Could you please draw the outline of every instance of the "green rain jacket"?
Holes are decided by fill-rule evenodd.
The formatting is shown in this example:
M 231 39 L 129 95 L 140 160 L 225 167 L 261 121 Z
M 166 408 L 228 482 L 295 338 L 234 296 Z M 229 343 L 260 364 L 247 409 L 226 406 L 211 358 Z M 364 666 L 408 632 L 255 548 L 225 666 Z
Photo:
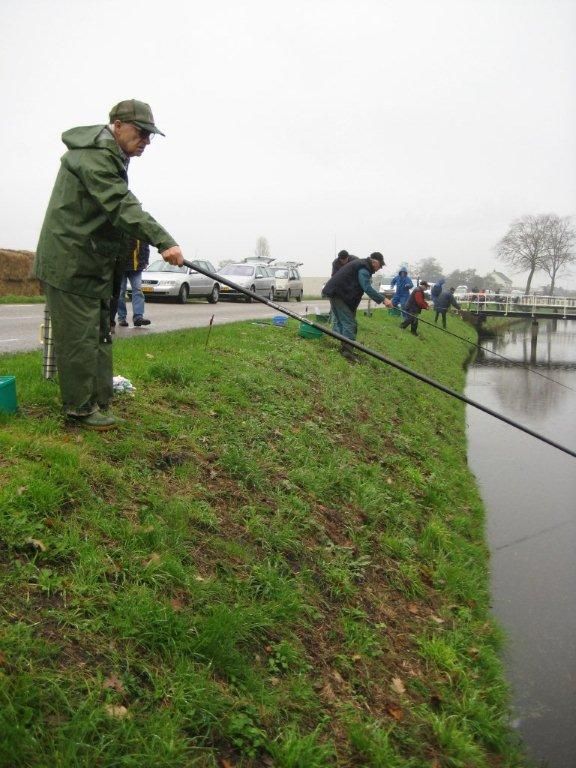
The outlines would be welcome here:
M 111 133 L 104 125 L 72 128 L 61 136 L 68 150 L 61 158 L 61 165 L 46 213 L 37 248 L 33 271 L 35 277 L 62 291 L 103 299 L 111 298 L 114 265 L 117 257 L 123 255 L 130 247 L 130 238 L 136 238 L 154 245 L 160 252 L 177 244 L 167 231 L 162 228 L 155 219 L 143 210 L 139 201 L 129 190 L 124 156 Z

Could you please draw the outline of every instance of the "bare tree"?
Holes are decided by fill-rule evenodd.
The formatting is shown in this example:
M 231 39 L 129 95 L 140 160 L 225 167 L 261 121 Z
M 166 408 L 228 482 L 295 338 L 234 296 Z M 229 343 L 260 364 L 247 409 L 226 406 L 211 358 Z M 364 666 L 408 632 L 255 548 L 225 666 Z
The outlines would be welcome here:
M 529 293 L 532 280 L 534 273 L 542 268 L 542 264 L 546 251 L 550 222 L 552 215 L 546 214 L 544 215 L 529 215 L 514 221 L 506 234 L 496 246 L 497 257 L 507 263 L 520 272 L 529 271 L 525 293 Z
M 257 240 L 255 251 L 255 256 L 260 259 L 270 259 L 270 248 L 268 242 L 266 238 L 261 235 Z
M 576 232 L 572 226 L 570 217 L 561 218 L 553 214 L 550 218 L 547 242 L 541 265 L 542 269 L 549 275 L 551 281 L 550 286 L 550 295 L 554 295 L 556 276 L 569 264 L 576 262 L 576 255 L 571 250 L 576 240 Z

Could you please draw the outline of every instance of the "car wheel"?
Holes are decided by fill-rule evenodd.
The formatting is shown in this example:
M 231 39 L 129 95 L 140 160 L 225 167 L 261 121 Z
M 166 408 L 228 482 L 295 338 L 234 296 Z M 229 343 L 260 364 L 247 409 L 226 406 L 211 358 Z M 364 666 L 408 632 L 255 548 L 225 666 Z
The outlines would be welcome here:
M 292 295 L 290 290 L 288 290 L 287 295 L 286 301 L 290 302 L 291 298 Z
M 189 287 L 185 282 L 181 287 L 178 294 L 177 302 L 181 304 L 186 304 L 188 299 L 189 293 Z
M 303 291 L 300 291 L 300 292 L 297 297 L 297 302 L 301 302 L 303 297 Z
M 250 296 L 246 296 L 245 299 L 247 303 L 251 303 L 253 302 L 253 298 Z M 253 293 L 255 293 L 255 287 L 256 286 L 252 285 L 249 290 Z
M 208 302 L 212 304 L 214 304 L 218 302 L 219 298 L 219 288 L 218 284 L 214 284 L 212 291 L 208 298 Z

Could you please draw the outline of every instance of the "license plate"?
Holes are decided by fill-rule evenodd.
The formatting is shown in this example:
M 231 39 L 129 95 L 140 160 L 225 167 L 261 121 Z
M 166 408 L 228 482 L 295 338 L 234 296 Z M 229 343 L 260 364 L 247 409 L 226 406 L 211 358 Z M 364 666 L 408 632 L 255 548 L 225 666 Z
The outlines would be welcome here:
M 151 293 L 154 291 L 153 287 L 149 286 L 142 286 L 141 288 L 143 293 Z
M 221 291 L 229 291 L 231 290 L 229 286 L 223 285 L 221 287 Z

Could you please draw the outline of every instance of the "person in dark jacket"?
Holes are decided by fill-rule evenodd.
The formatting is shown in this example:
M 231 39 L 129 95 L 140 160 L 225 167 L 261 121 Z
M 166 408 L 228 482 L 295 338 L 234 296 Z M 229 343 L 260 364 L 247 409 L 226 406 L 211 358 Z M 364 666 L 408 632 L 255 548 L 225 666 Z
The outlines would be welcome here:
M 403 330 L 410 325 L 412 334 L 417 336 L 418 321 L 418 317 L 422 309 L 428 309 L 428 304 L 425 298 L 424 291 L 430 287 L 426 281 L 422 281 L 411 293 L 404 307 L 407 317 L 400 326 Z
M 391 287 L 395 288 L 395 292 L 392 298 L 392 307 L 400 307 L 402 313 L 402 317 L 406 318 L 407 317 L 403 310 L 410 294 L 410 292 L 414 285 L 412 280 L 408 275 L 407 267 L 402 266 L 397 275 L 394 276 L 390 283 Z
M 62 139 L 66 147 L 45 216 L 36 252 L 33 273 L 43 284 L 51 320 L 60 390 L 65 414 L 76 423 L 89 429 L 106 430 L 118 426 L 118 420 L 106 412 L 113 395 L 110 323 L 110 302 L 113 292 L 113 275 L 117 258 L 127 250 L 130 238 L 136 238 L 156 246 L 165 262 L 182 266 L 183 254 L 173 237 L 151 216 L 143 210 L 141 204 L 128 188 L 127 168 L 131 157 L 141 157 L 155 133 L 164 134 L 156 127 L 149 104 L 132 99 L 121 102 L 111 109 L 108 124 L 73 128 L 63 134 Z
M 447 289 L 444 289 L 434 302 L 435 316 L 435 322 L 436 324 L 440 315 L 442 318 L 442 324 L 445 329 L 447 324 L 446 319 L 447 312 L 451 306 L 454 306 L 458 311 L 461 308 L 454 295 L 455 290 L 454 286 Z
M 133 319 L 133 324 L 137 327 L 150 325 L 150 320 L 144 317 L 145 299 L 142 289 L 142 271 L 148 266 L 150 249 L 149 244 L 139 240 L 135 240 L 130 254 L 129 261 L 123 273 L 120 285 L 117 306 L 119 326 L 128 327 L 126 299 L 126 293 L 128 282 L 130 282 Z
M 445 278 L 440 278 L 432 287 L 430 292 L 432 300 L 435 306 L 436 301 L 440 296 L 444 289 L 444 285 L 446 280 Z
M 332 263 L 332 269 L 331 276 L 333 276 L 340 268 L 344 266 L 350 261 L 358 257 L 351 255 L 345 250 L 341 250 L 338 254 L 336 259 Z
M 384 296 L 374 289 L 371 283 L 371 276 L 384 266 L 384 259 L 381 253 L 375 251 L 366 259 L 353 259 L 337 271 L 324 286 L 323 292 L 330 300 L 332 323 L 333 330 L 348 339 L 355 340 L 357 332 L 356 312 L 364 293 L 378 304 L 384 302 Z M 349 362 L 358 362 L 359 358 L 355 354 L 352 346 L 342 341 L 340 351 Z

